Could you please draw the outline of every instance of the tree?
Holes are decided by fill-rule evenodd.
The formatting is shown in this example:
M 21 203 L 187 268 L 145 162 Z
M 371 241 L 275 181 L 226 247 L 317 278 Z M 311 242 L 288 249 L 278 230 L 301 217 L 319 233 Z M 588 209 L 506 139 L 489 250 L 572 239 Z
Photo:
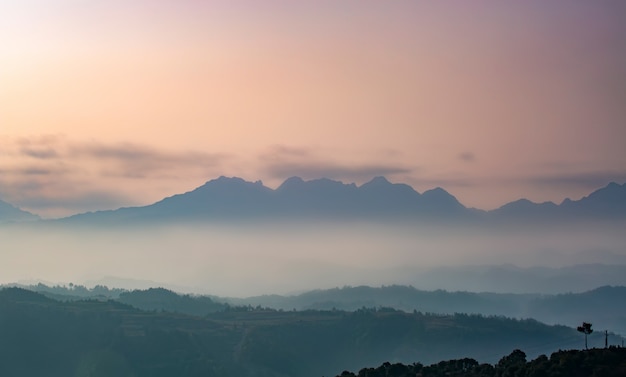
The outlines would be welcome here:
M 496 376 L 503 377 L 508 377 L 521 376 L 526 366 L 526 354 L 522 351 L 516 348 L 511 354 L 500 359 L 500 361 L 495 365 L 496 372 Z
M 593 332 L 593 331 L 591 328 L 592 324 L 591 323 L 583 322 L 582 326 L 578 326 L 577 329 L 580 333 L 581 332 L 585 334 L 585 349 L 588 349 L 587 338 L 587 336 Z

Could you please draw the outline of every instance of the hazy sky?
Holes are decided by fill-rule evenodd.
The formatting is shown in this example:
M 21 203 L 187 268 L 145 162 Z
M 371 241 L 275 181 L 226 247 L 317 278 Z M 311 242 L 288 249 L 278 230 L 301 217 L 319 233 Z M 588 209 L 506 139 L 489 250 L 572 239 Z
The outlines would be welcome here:
M 328 177 L 360 184 L 378 175 L 410 184 L 420 192 L 441 185 L 468 206 L 490 209 L 524 196 L 536 201 L 576 199 L 612 181 L 626 182 L 626 1 L 515 2 L 477 1 L 178 1 L 0 0 L 0 198 L 45 216 L 58 216 L 89 210 L 148 204 L 169 195 L 190 190 L 219 175 L 240 176 L 248 180 L 262 180 L 272 188 L 293 174 L 307 178 Z

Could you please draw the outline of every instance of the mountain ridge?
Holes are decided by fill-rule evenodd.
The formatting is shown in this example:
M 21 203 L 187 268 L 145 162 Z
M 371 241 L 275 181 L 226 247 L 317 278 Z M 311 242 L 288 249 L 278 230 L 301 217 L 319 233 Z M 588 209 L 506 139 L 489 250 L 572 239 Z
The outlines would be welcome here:
M 559 219 L 583 217 L 602 218 L 626 218 L 626 189 L 626 184 L 620 185 L 613 182 L 576 201 L 566 199 L 560 205 L 552 202 L 535 203 L 527 199 L 521 199 L 504 205 L 496 210 L 486 211 L 466 207 L 447 191 L 439 187 L 419 193 L 409 185 L 389 182 L 385 177 L 376 177 L 360 186 L 326 178 L 307 180 L 297 177 L 290 177 L 275 189 L 264 186 L 261 181 L 250 182 L 238 177 L 221 176 L 205 183 L 192 191 L 167 197 L 153 204 L 141 207 L 133 207 L 122 210 L 140 219 L 164 217 L 175 219 L 187 218 L 224 219 L 271 217 L 287 218 L 300 217 L 319 219 L 379 218 L 456 219 L 477 218 L 514 219 L 528 220 L 537 219 Z
M 288 178 L 275 189 L 269 188 L 260 181 L 251 182 L 238 177 L 221 176 L 210 180 L 190 191 L 170 196 L 148 205 L 82 213 L 54 220 L 68 221 L 92 219 L 103 221 L 162 220 L 233 219 L 271 217 L 287 218 L 302 217 L 313 219 L 388 219 L 392 218 L 443 219 L 468 219 L 522 220 L 604 219 L 626 218 L 626 184 L 610 183 L 578 200 L 565 199 L 559 204 L 550 201 L 539 203 L 523 198 L 507 203 L 496 209 L 488 211 L 464 206 L 458 199 L 440 186 L 420 193 L 409 185 L 402 183 L 392 183 L 384 177 L 378 176 L 360 186 L 326 178 L 306 180 L 296 176 Z M 20 211 L 7 203 L 0 202 L 0 221 L 2 221 L 2 204 Z
M 33 221 L 41 218 L 37 215 L 23 210 L 11 204 L 4 201 L 0 200 L 0 223 L 14 222 L 29 221 Z

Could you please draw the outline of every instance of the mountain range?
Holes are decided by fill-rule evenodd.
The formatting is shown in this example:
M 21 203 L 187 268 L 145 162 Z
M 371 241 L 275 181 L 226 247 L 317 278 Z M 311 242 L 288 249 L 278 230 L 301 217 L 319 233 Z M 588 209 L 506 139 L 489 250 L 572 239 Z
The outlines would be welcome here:
M 306 181 L 298 177 L 291 177 L 275 189 L 267 188 L 261 181 L 251 182 L 235 177 L 222 177 L 211 180 L 189 192 L 168 197 L 151 205 L 85 213 L 59 219 L 63 221 L 79 221 L 112 222 L 142 221 L 215 220 L 269 218 L 344 219 L 378 220 L 414 218 L 419 219 L 494 219 L 499 220 L 610 219 L 626 218 L 626 184 L 611 183 L 578 200 L 565 199 L 560 205 L 552 202 L 536 203 L 523 198 L 504 205 L 496 210 L 486 211 L 464 206 L 452 195 L 442 188 L 437 188 L 420 193 L 408 185 L 389 182 L 385 177 L 377 177 L 360 186 L 324 178 Z M 39 217 L 0 201 L 0 222 L 34 220 Z
M 38 220 L 40 217 L 29 212 L 19 209 L 19 208 L 1 200 L 0 201 L 0 223 L 7 222 L 12 222 L 31 221 Z

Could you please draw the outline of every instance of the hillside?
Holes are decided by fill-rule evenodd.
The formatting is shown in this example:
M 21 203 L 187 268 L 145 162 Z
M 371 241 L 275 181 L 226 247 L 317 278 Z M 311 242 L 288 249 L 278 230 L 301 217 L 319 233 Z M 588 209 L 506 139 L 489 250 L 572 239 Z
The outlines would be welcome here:
M 541 376 L 560 377 L 620 377 L 626 375 L 626 348 L 611 347 L 607 349 L 593 349 L 585 351 L 572 350 L 555 352 L 549 357 L 542 355 L 531 361 L 526 361 L 526 354 L 520 350 L 516 350 L 499 360 L 495 365 L 481 364 L 475 360 L 468 358 L 445 361 L 427 366 L 418 363 L 407 365 L 399 363 L 392 364 L 387 362 L 375 368 L 363 368 L 356 374 L 345 370 L 339 377 L 406 377 L 411 376 L 434 377 L 444 376 L 489 377 L 503 376 L 512 377 L 537 377 Z
M 573 329 L 560 326 L 548 326 L 532 320 L 514 320 L 501 317 L 485 317 L 461 314 L 445 315 L 400 312 L 391 309 L 361 310 L 354 312 L 332 311 L 278 311 L 259 308 L 243 307 L 212 313 L 202 317 L 155 311 L 145 312 L 117 302 L 92 300 L 59 302 L 17 287 L 0 290 L 0 375 L 39 376 L 97 375 L 136 376 L 304 376 L 333 375 L 345 370 L 387 361 L 432 363 L 444 359 L 468 357 L 492 363 L 504 356 L 506 351 L 518 348 L 525 349 L 532 356 L 583 345 L 583 337 Z M 590 345 L 597 341 L 597 336 L 591 336 Z
M 532 318 L 545 323 L 566 325 L 574 328 L 584 321 L 590 321 L 607 330 L 621 334 L 626 334 L 626 290 L 624 286 L 606 286 L 584 292 L 553 295 L 480 293 L 438 290 L 434 291 L 426 291 L 407 286 L 384 286 L 379 288 L 360 286 L 311 291 L 292 296 L 261 296 L 244 299 L 229 299 L 225 301 L 240 305 L 259 305 L 288 310 L 292 309 L 303 310 L 309 309 L 328 310 L 334 309 L 351 311 L 366 307 L 389 307 L 410 312 L 414 310 L 435 313 L 467 313 L 487 315 L 499 315 L 517 318 Z
M 386 307 L 407 312 L 420 311 L 426 313 L 450 314 L 459 313 L 478 314 L 486 316 L 504 316 L 512 318 L 531 318 L 544 323 L 564 325 L 574 328 L 584 321 L 595 323 L 597 328 L 626 336 L 626 286 L 605 286 L 579 293 L 570 293 L 553 295 L 480 293 L 438 290 L 428 291 L 400 285 L 377 287 L 360 286 L 311 291 L 289 296 L 269 295 L 245 298 L 226 298 L 214 296 L 183 295 L 161 288 L 127 291 L 97 286 L 90 290 L 82 286 L 64 287 L 49 287 L 41 284 L 24 288 L 39 292 L 49 297 L 60 300 L 99 299 L 112 299 L 139 309 L 153 311 L 164 311 L 202 316 L 234 307 L 260 307 L 278 310 L 336 310 L 353 312 L 360 309 Z
M 160 288 L 151 288 L 147 290 L 137 290 L 121 293 L 116 300 L 122 303 L 127 304 L 142 310 L 150 310 L 165 311 L 175 313 L 184 313 L 192 315 L 202 316 L 214 312 L 223 310 L 228 306 L 217 302 L 206 296 L 200 296 L 180 295 L 166 289 Z

